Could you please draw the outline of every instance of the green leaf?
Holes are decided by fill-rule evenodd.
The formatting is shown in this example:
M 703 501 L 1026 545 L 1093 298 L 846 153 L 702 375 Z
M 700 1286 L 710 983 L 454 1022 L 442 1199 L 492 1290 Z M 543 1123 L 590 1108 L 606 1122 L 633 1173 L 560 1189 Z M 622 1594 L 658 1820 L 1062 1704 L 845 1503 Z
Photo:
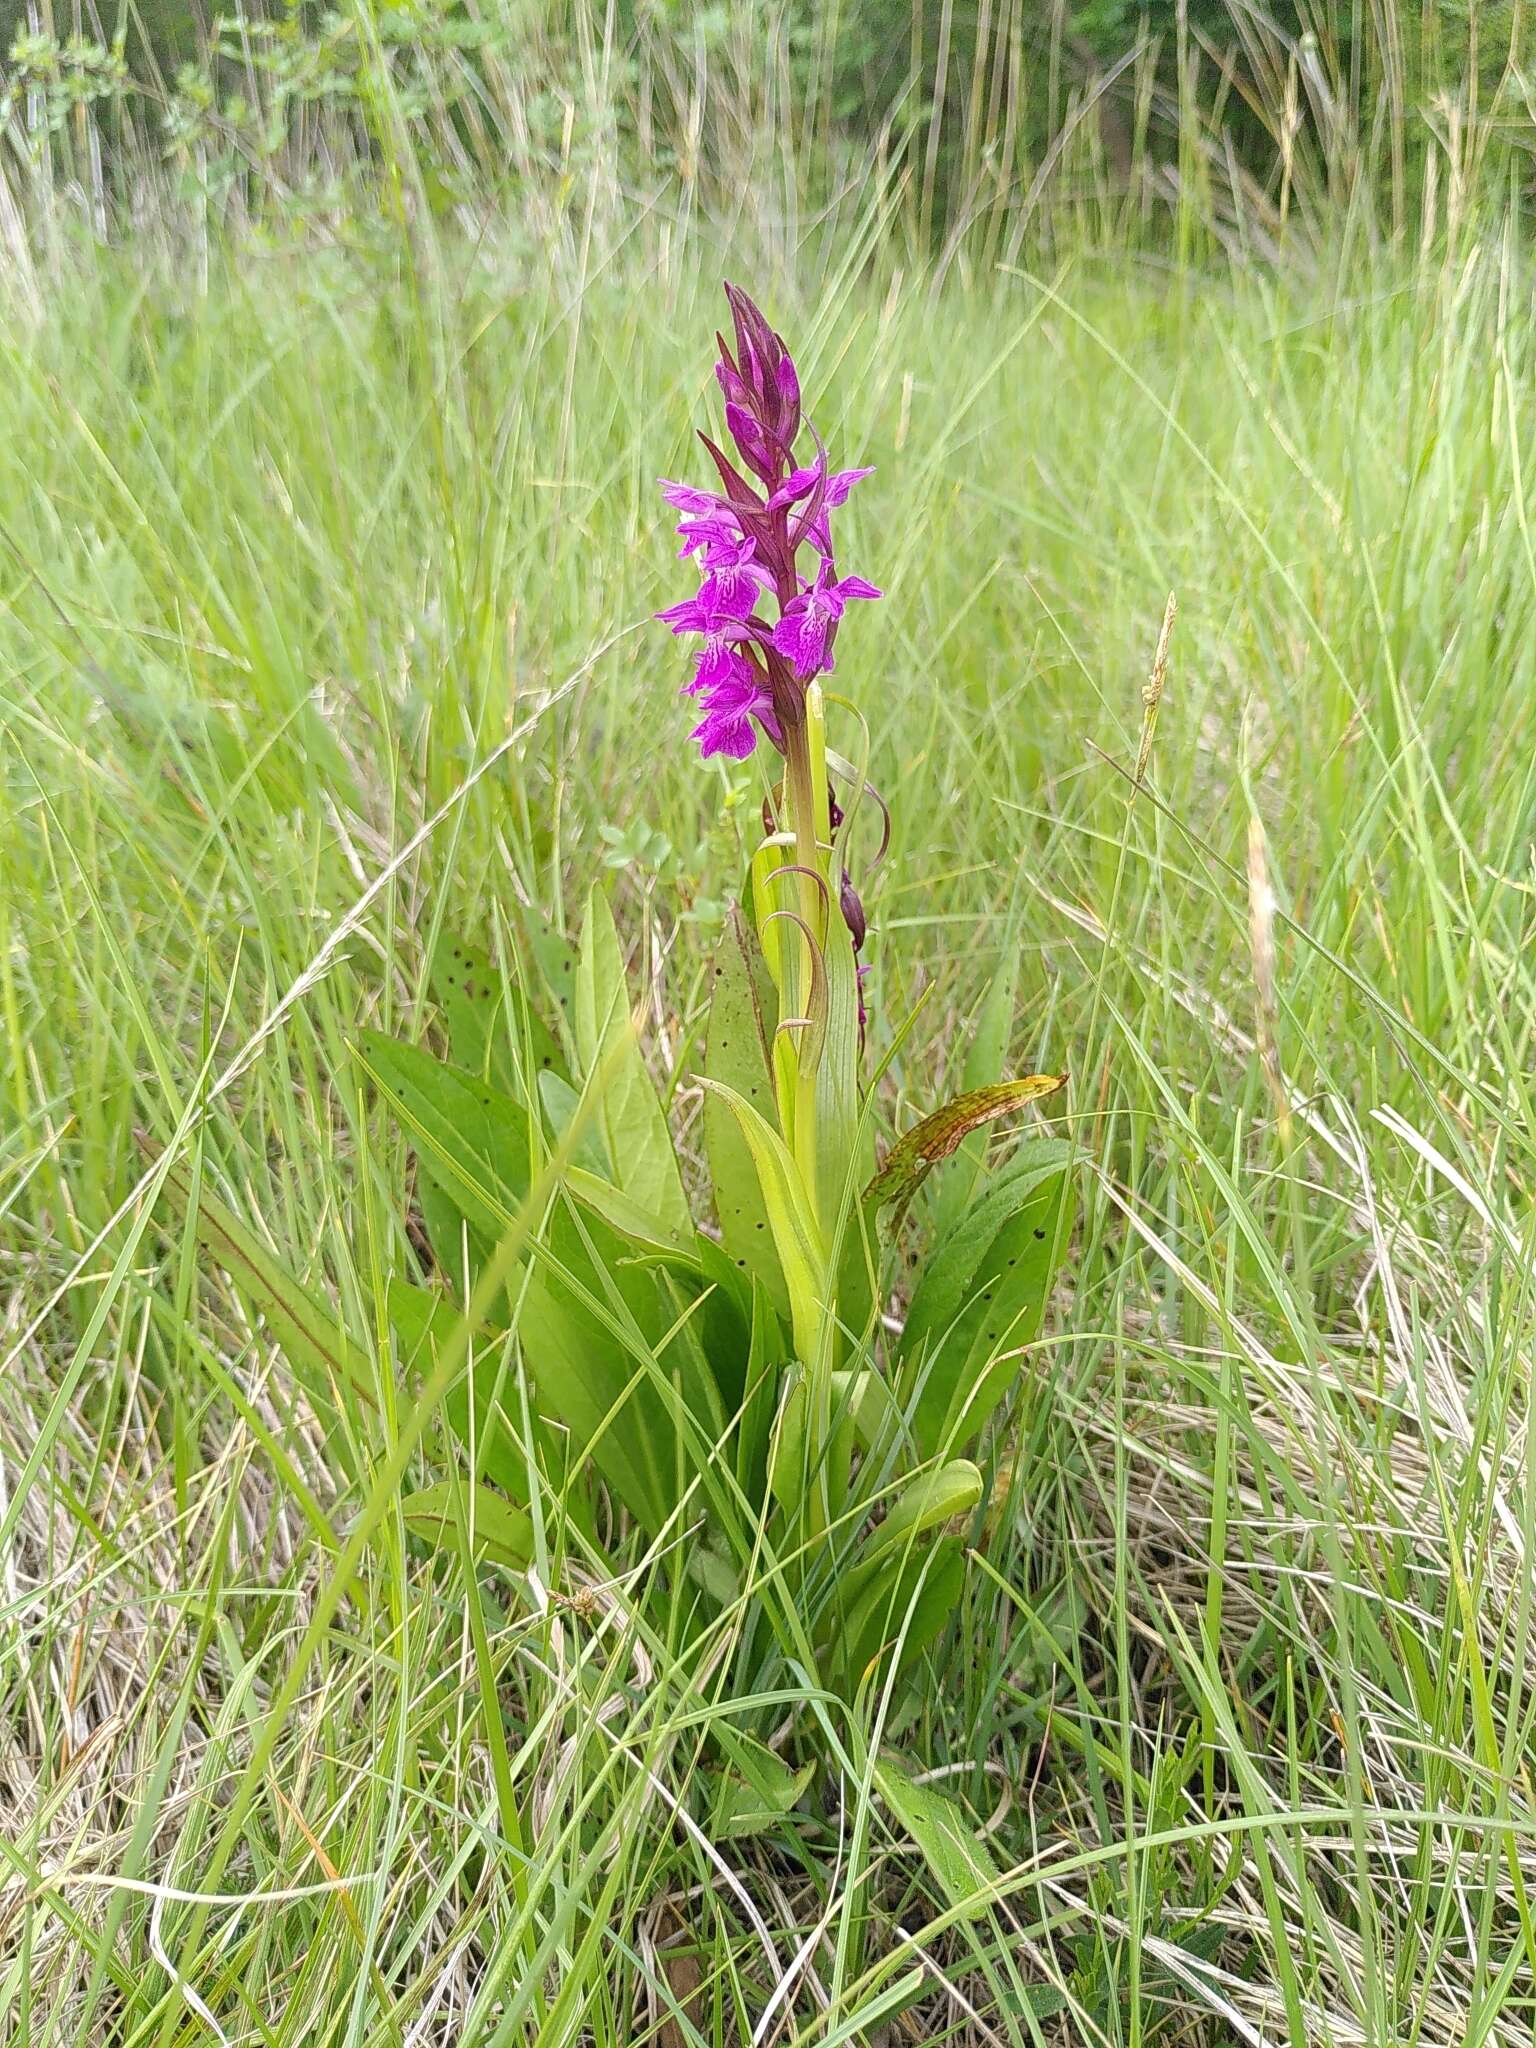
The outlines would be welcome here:
M 203 1186 L 197 1190 L 194 1227 L 199 1243 L 259 1311 L 307 1391 L 331 1403 L 340 1384 L 347 1384 L 370 1405 L 376 1405 L 375 1379 L 368 1353 L 352 1341 L 331 1311 L 282 1267 L 238 1216 Z M 192 1200 L 192 1169 L 180 1159 L 168 1168 L 162 1185 L 184 1214 Z
M 874 1762 L 874 1784 L 893 1818 L 916 1845 L 948 1904 L 970 1919 L 985 1916 L 1000 1885 L 1000 1873 L 968 1813 L 953 1800 L 929 1786 L 917 1784 L 904 1766 L 888 1756 Z
M 860 1447 L 867 1454 L 890 1445 L 901 1433 L 902 1419 L 888 1383 L 879 1373 L 869 1368 L 849 1371 L 835 1369 L 831 1376 L 834 1412 L 846 1411 L 851 1418 Z
M 892 1146 L 875 1177 L 864 1190 L 863 1200 L 878 1208 L 895 1201 L 905 1207 L 935 1165 L 955 1152 L 969 1134 L 1025 1105 L 1062 1089 L 1067 1077 L 1038 1075 L 998 1083 L 959 1095 L 923 1119 Z
M 735 1730 L 728 1746 L 736 1768 L 716 1778 L 711 1826 L 711 1839 L 742 1839 L 770 1831 L 798 1805 L 816 1773 L 814 1760 L 796 1771 L 763 1744 Z
M 1020 1369 L 1022 1351 L 1039 1333 L 1058 1256 L 1070 1232 L 1069 1150 L 1061 1141 L 1044 1140 L 1027 1147 L 993 1180 L 924 1264 L 913 1293 L 896 1359 L 903 1401 L 916 1389 L 911 1426 L 918 1454 L 925 1457 L 974 1440 Z
M 903 1665 L 922 1650 L 953 1606 L 962 1572 L 957 1541 L 934 1534 L 959 1517 L 970 1515 L 982 1495 L 982 1474 L 967 1460 L 955 1460 L 915 1475 L 901 1491 L 887 1515 L 864 1536 L 854 1563 L 841 1580 L 833 1616 L 841 1640 L 830 1647 L 842 1657 L 849 1690 L 858 1690 L 881 1651 L 900 1640 Z M 928 1583 L 931 1573 L 939 1575 L 940 1591 L 930 1592 Z
M 465 1373 L 445 1393 L 442 1412 L 458 1440 L 475 1451 L 476 1475 L 494 1482 L 503 1492 L 521 1500 L 527 1489 L 527 1468 L 508 1421 L 495 1400 L 495 1389 L 505 1344 L 505 1333 L 487 1330 L 467 1349 Z M 440 1349 L 456 1334 L 463 1317 L 457 1305 L 445 1296 L 394 1278 L 388 1284 L 387 1302 L 390 1321 L 396 1333 L 402 1368 L 429 1374 Z
M 889 1608 L 901 1626 L 898 1673 L 907 1671 L 951 1622 L 959 1606 L 964 1586 L 966 1558 L 964 1536 L 938 1537 L 921 1556 L 926 1568 L 919 1578 L 915 1569 L 920 1559 L 913 1557 L 897 1586 L 897 1596 Z
M 738 908 L 732 908 L 714 957 L 704 1073 L 751 1105 L 767 1121 L 775 1114 L 766 1025 L 759 996 L 760 976 L 754 972 L 754 956 L 765 977 L 757 936 Z M 704 1140 L 724 1246 L 727 1254 L 760 1282 L 779 1315 L 789 1315 L 788 1293 L 751 1147 L 726 1097 L 706 1092 L 703 1110 Z
M 501 970 L 489 952 L 458 937 L 444 938 L 431 977 L 431 990 L 444 1011 L 453 1063 L 473 1076 L 488 1078 L 499 1090 L 523 1102 L 532 1094 L 524 1069 L 531 1065 L 534 1076 L 549 1071 L 569 1080 L 569 1065 L 557 1038 L 520 989 L 507 990 Z
M 762 1502 L 766 1489 L 767 1462 L 786 1350 L 782 1319 L 773 1311 L 764 1288 L 754 1281 L 752 1289 L 750 1339 L 744 1365 L 739 1403 L 742 1410 L 736 1449 L 736 1474 L 750 1502 Z
M 449 1478 L 405 1497 L 400 1506 L 409 1531 L 437 1549 L 457 1550 L 458 1530 L 453 1493 L 460 1492 L 464 1519 L 470 1531 L 476 1553 L 514 1569 L 524 1569 L 532 1557 L 533 1535 L 530 1517 L 485 1484 L 466 1484 Z
M 751 1347 L 754 1285 L 751 1276 L 739 1270 L 720 1245 L 700 1232 L 687 1267 L 675 1257 L 668 1261 L 669 1268 L 691 1292 L 708 1291 L 694 1322 L 719 1391 L 724 1416 L 734 1416 L 746 1396 Z M 777 1332 L 778 1320 L 767 1311 L 767 1324 Z
M 563 1141 L 580 1114 L 581 1098 L 575 1088 L 561 1076 L 551 1071 L 540 1073 L 538 1084 L 538 1100 L 550 1131 L 557 1142 Z M 606 1178 L 608 1164 L 600 1133 L 590 1122 L 577 1133 L 570 1157 L 571 1163 L 599 1177 Z
M 364 1068 L 389 1101 L 410 1137 L 423 1169 L 475 1229 L 497 1240 L 510 1226 L 529 1189 L 531 1174 L 531 1129 L 526 1111 L 487 1082 L 440 1061 L 423 1048 L 407 1046 L 370 1030 L 360 1035 L 357 1053 Z M 457 1279 L 457 1246 L 439 1257 Z
M 668 1240 L 690 1242 L 693 1228 L 667 1120 L 637 1040 L 630 1010 L 622 952 L 608 899 L 596 888 L 589 898 L 576 979 L 575 1006 L 576 1041 L 588 1087 L 598 1087 L 597 1115 L 608 1157 L 610 1178 L 657 1221 Z
M 820 1234 L 797 1166 L 780 1136 L 752 1105 L 731 1088 L 706 1076 L 702 1081 L 707 1092 L 716 1095 L 733 1113 L 753 1159 L 788 1297 L 796 1346 L 803 1360 L 813 1360 L 822 1323 L 825 1256 Z
M 533 906 L 514 900 L 514 916 L 529 966 L 528 983 L 546 990 L 567 1056 L 574 1056 L 578 950 L 569 937 Z
M 808 1384 L 804 1367 L 796 1364 L 780 1377 L 777 1409 L 772 1421 L 767 1461 L 767 1481 L 772 1494 L 792 1520 L 799 1515 L 809 1484 L 807 1426 Z
M 882 1521 L 871 1530 L 861 1547 L 861 1563 L 855 1570 L 855 1577 L 892 1553 L 907 1548 L 926 1532 L 960 1516 L 969 1514 L 980 1499 L 983 1485 L 982 1474 L 974 1462 L 956 1458 L 936 1468 L 920 1472 L 907 1482 Z
M 826 1034 L 815 1076 L 817 1146 L 818 1214 L 832 1220 L 857 1203 L 859 1189 L 872 1164 L 872 1140 L 861 1125 L 857 1067 L 859 1046 L 856 965 L 850 933 L 834 902 L 822 950 L 828 1012 Z
M 667 1237 L 665 1223 L 623 1189 L 581 1167 L 573 1165 L 567 1169 L 564 1178 L 570 1193 L 644 1250 L 680 1259 L 697 1268 L 691 1226 L 685 1236 Z
M 883 1571 L 869 1582 L 860 1596 L 842 1601 L 839 1610 L 847 1690 L 851 1696 L 872 1676 L 883 1652 L 896 1647 L 898 1675 L 911 1667 L 952 1618 L 963 1591 L 965 1565 L 964 1538 L 938 1535 L 900 1557 L 887 1553 Z
M 679 1443 L 679 1423 L 671 1404 L 675 1386 L 701 1410 L 709 1406 L 695 1382 L 688 1330 L 676 1331 L 677 1307 L 656 1268 L 636 1263 L 629 1243 L 594 1214 L 574 1211 L 563 1199 L 552 1210 L 522 1296 L 518 1328 L 524 1364 L 536 1388 L 540 1413 L 561 1423 L 569 1434 L 572 1463 L 589 1457 L 630 1513 L 649 1531 L 661 1529 L 692 1469 L 693 1460 Z

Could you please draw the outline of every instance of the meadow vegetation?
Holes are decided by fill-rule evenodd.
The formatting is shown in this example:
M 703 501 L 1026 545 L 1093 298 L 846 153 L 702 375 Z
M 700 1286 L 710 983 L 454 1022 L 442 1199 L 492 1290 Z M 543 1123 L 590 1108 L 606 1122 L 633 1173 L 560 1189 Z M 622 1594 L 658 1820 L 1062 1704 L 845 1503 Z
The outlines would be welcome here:
M 1536 1788 L 1532 1788 L 1533 908 L 1536 373 L 1520 69 L 1450 71 L 1419 101 L 1362 11 L 1367 57 L 1320 92 L 1305 47 L 1273 28 L 1274 110 L 1228 150 L 1209 57 L 1128 44 L 1125 167 L 1084 80 L 1032 166 L 995 170 L 1009 96 L 855 146 L 825 90 L 726 24 L 692 68 L 583 16 L 565 99 L 511 76 L 450 106 L 435 55 L 403 83 L 365 16 L 358 107 L 314 112 L 216 178 L 208 138 L 114 129 L 122 103 L 13 98 L 0 233 L 0 2036 L 26 2043 L 1048 2043 L 1523 2044 L 1536 2036 Z M 581 1509 L 528 1458 L 531 1563 L 508 1568 L 451 1484 L 435 1531 L 402 1505 L 469 1466 L 388 1321 L 389 1279 L 431 1280 L 414 1141 L 356 1054 L 365 1032 L 441 1047 L 443 946 L 479 946 L 511 985 L 528 908 L 573 931 L 594 886 L 611 906 L 691 1195 L 705 1199 L 699 1050 L 710 960 L 760 827 L 761 763 L 698 765 L 676 649 L 650 614 L 676 594 L 675 540 L 654 480 L 693 471 L 722 275 L 740 277 L 790 336 L 821 431 L 873 474 L 841 513 L 850 557 L 886 591 L 839 644 L 838 685 L 862 706 L 892 846 L 866 897 L 881 1144 L 965 1084 L 977 1035 L 1001 1030 L 1007 1072 L 1069 1072 L 1046 1111 L 1075 1147 L 1078 1215 L 1058 1286 L 987 1441 L 954 1608 L 903 1692 L 847 1698 L 812 1661 L 733 1654 L 773 1634 L 783 1586 L 740 1570 L 725 1634 L 696 1622 L 698 1517 L 652 1542 L 599 1486 Z M 360 1381 L 307 1373 L 255 1269 L 198 1232 L 201 1202 L 327 1306 L 364 1362 Z M 1143 697 L 1170 592 L 1178 606 L 1154 731 Z M 944 1806 L 902 1807 L 881 1767 L 893 1754 Z M 1233 11 L 1234 81 L 1260 77 L 1250 13 Z M 944 1221 L 949 1167 L 914 1203 L 915 1239 Z M 516 1345 L 501 1394 L 533 1441 Z M 804 1786 L 780 1813 L 759 1742 Z

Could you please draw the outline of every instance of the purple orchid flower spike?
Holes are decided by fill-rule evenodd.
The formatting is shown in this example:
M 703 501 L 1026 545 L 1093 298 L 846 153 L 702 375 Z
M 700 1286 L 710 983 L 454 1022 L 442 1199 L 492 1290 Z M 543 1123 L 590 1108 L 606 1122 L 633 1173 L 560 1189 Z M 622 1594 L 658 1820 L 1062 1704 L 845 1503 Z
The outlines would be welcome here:
M 703 755 L 747 759 L 761 734 L 783 752 L 786 733 L 802 722 L 805 684 L 833 666 L 832 647 L 848 601 L 879 597 L 878 588 L 859 576 L 835 577 L 830 519 L 869 468 L 833 470 L 818 436 L 814 462 L 797 464 L 794 448 L 803 426 L 800 377 L 789 351 L 756 304 L 737 285 L 726 284 L 733 340 L 719 336 L 716 371 L 733 458 L 706 435 L 700 435 L 720 477 L 718 492 L 666 479 L 661 486 L 666 502 L 679 512 L 680 555 L 693 560 L 702 577 L 697 594 L 657 614 L 678 635 L 700 635 L 705 645 L 686 693 L 703 696 L 708 714 L 693 731 Z M 809 580 L 798 567 L 799 552 L 809 544 L 819 560 Z

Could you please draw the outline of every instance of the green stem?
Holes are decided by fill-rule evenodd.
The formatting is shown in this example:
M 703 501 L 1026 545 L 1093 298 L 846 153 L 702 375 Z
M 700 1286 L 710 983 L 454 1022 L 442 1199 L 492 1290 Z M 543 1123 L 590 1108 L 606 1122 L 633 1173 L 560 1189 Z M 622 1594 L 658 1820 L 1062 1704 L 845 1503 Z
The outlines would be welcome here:
M 806 719 L 788 734 L 785 786 L 788 825 L 794 837 L 800 912 L 807 934 L 824 941 L 827 879 L 822 826 L 826 812 L 824 715 L 819 692 L 813 685 L 807 693 Z M 813 1210 L 817 1210 L 817 1119 L 815 1070 L 802 1059 L 805 1032 L 796 1037 L 796 1080 L 793 1148 Z M 808 1015 L 813 983 L 809 935 L 794 950 L 799 963 L 795 992 L 795 1013 Z
M 825 713 L 821 692 L 813 682 L 807 691 L 804 721 L 787 735 L 785 790 L 787 822 L 794 839 L 800 909 L 805 928 L 796 955 L 801 963 L 795 995 L 797 1015 L 808 1016 L 813 987 L 810 945 L 825 946 L 833 901 L 830 873 L 830 814 L 827 792 Z M 830 1447 L 833 1345 L 836 1317 L 829 1260 L 823 1263 L 824 1306 L 811 1355 L 802 1359 L 807 1375 L 806 1455 L 807 1469 L 806 1513 L 812 1530 L 824 1532 L 833 1508 L 825 1460 Z M 796 1067 L 793 1152 L 812 1211 L 823 1234 L 831 1220 L 821 1214 L 817 1071 L 803 1056 L 810 1034 L 803 1030 L 795 1040 Z

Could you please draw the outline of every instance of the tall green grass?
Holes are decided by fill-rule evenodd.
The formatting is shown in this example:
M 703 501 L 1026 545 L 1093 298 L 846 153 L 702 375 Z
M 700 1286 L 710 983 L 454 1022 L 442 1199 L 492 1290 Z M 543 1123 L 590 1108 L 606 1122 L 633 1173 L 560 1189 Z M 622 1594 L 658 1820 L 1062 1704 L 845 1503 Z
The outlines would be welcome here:
M 582 172 L 537 215 L 429 224 L 405 159 L 367 230 L 234 236 L 176 203 L 103 242 L 53 212 L 14 239 L 0 324 L 0 1301 L 0 1788 L 0 2027 L 25 2042 L 1056 2042 L 1521 2043 L 1533 2034 L 1531 1267 L 1532 546 L 1526 473 L 1536 442 L 1528 261 L 1501 215 L 1445 208 L 1397 236 L 1347 203 L 1268 264 L 1203 203 L 1186 261 L 1168 264 L 1117 215 L 945 263 L 897 240 L 878 181 L 819 222 L 791 179 L 734 216 Z M 350 1415 L 350 1470 L 337 1469 L 270 1335 L 154 1195 L 150 1164 L 169 1146 L 366 1330 L 381 1273 L 409 1257 L 403 1145 L 360 1088 L 346 1048 L 361 1025 L 429 1032 L 423 967 L 439 929 L 486 939 L 511 894 L 570 905 L 603 876 L 646 976 L 682 1124 L 697 1112 L 687 1049 L 718 909 L 754 836 L 757 784 L 690 759 L 671 646 L 647 615 L 675 592 L 655 480 L 687 463 L 721 274 L 740 270 L 797 337 L 822 431 L 877 472 L 848 508 L 850 554 L 887 588 L 838 670 L 865 710 L 895 838 L 872 898 L 876 1049 L 935 984 L 886 1085 L 892 1131 L 943 1094 L 1016 920 L 1026 962 L 1012 1049 L 1018 1069 L 1066 1067 L 1089 1181 L 1071 1273 L 992 1453 L 997 1480 L 961 1609 L 894 1738 L 988 1823 L 1003 1893 L 982 1918 L 961 1914 L 882 1807 L 845 1725 L 809 1685 L 759 1707 L 825 1726 L 837 1795 L 775 1847 L 708 1836 L 699 1777 L 713 1726 L 739 1708 L 685 1641 L 668 1564 L 623 1546 L 600 1573 L 551 1510 L 527 1584 L 419 1552 L 397 1502 L 451 1450 L 400 1389 Z M 1132 790 L 1147 673 L 1169 590 L 1180 607 L 1145 787 Z

